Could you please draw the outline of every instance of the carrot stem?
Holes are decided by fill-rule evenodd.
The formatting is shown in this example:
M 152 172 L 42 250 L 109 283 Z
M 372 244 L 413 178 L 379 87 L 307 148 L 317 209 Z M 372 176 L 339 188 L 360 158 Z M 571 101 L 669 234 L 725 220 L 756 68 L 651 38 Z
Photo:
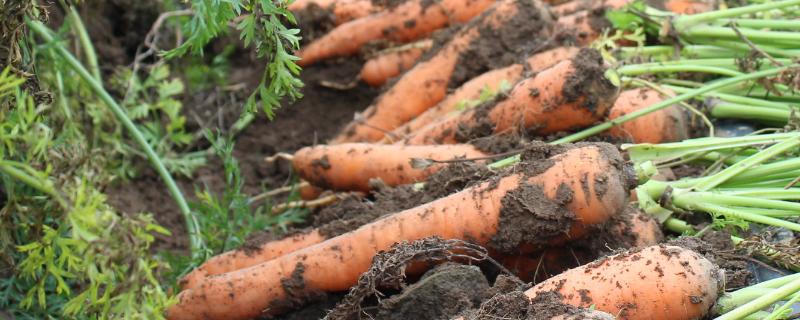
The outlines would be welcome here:
M 787 297 L 800 291 L 800 277 L 798 277 L 786 284 L 741 306 L 730 311 L 719 317 L 715 318 L 715 320 L 731 320 L 740 319 L 752 314 L 786 298 Z
M 56 51 L 67 63 L 89 86 L 110 109 L 129 132 L 138 145 L 142 148 L 153 166 L 161 177 L 181 211 L 186 224 L 190 242 L 190 249 L 193 258 L 200 258 L 203 253 L 203 243 L 199 233 L 199 224 L 189 207 L 181 191 L 159 157 L 141 133 L 122 108 L 103 87 L 101 83 L 91 75 L 75 57 L 59 42 L 55 42 L 47 27 L 39 21 L 26 18 L 26 24 L 46 42 L 51 43 Z
M 729 180 L 733 177 L 740 174 L 754 166 L 762 163 L 800 145 L 800 137 L 793 137 L 772 146 L 748 158 L 733 165 L 714 175 L 702 179 L 694 185 L 694 189 L 702 191 L 707 191 Z
M 680 16 L 675 19 L 674 26 L 679 32 L 696 25 L 704 23 L 709 23 L 720 19 L 731 18 L 754 13 L 767 11 L 784 8 L 796 5 L 800 5 L 800 0 L 789 0 L 785 1 L 780 1 L 744 6 L 736 8 L 731 8 L 724 10 L 719 10 L 690 15 Z

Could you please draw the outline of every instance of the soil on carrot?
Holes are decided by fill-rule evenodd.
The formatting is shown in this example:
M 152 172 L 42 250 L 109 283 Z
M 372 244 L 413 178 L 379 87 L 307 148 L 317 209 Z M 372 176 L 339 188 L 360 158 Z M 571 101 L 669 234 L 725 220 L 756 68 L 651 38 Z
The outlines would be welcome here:
M 565 319 L 604 319 L 589 314 L 587 310 L 562 303 L 560 294 L 556 292 L 549 292 L 540 294 L 534 299 L 528 299 L 523 290 L 518 286 L 514 287 L 512 282 L 512 288 L 500 288 L 498 293 L 485 301 L 481 305 L 478 309 L 471 310 L 463 314 L 465 320 L 512 319 L 529 320 L 542 319 L 550 319 L 557 316 L 565 316 Z M 495 285 L 495 288 L 501 286 L 499 278 Z M 607 319 L 613 319 L 612 316 Z
M 301 30 L 301 45 L 304 45 L 314 40 L 323 36 L 336 26 L 336 18 L 332 10 L 321 6 L 315 3 L 311 3 L 306 8 L 295 13 L 298 28 Z
M 555 41 L 544 36 L 551 27 L 553 17 L 544 7 L 538 6 L 539 2 L 517 0 L 516 4 L 519 9 L 515 15 L 509 18 L 497 28 L 489 25 L 482 25 L 478 27 L 479 36 L 459 55 L 458 61 L 448 84 L 448 88 L 458 88 L 465 82 L 478 75 L 494 69 L 500 68 L 520 62 L 528 55 L 554 47 L 558 45 Z M 482 15 L 492 14 L 491 9 L 486 11 Z M 471 23 L 476 23 L 483 19 L 473 19 Z
M 750 285 L 749 281 L 753 276 L 748 266 L 749 254 L 736 251 L 734 247 L 729 233 L 725 232 L 712 231 L 707 233 L 700 238 L 696 237 L 682 237 L 669 241 L 668 244 L 679 246 L 689 249 L 699 253 L 717 265 L 725 271 L 725 279 L 726 289 L 732 290 Z
M 324 85 L 323 81 L 337 81 L 354 78 L 363 62 L 358 57 L 324 62 L 306 68 L 302 74 L 304 98 L 292 103 L 288 103 L 276 111 L 275 120 L 268 120 L 262 113 L 236 138 L 234 154 L 239 163 L 245 184 L 243 190 L 246 194 L 255 195 L 266 189 L 276 188 L 291 182 L 291 163 L 280 161 L 269 164 L 264 162 L 264 158 L 279 152 L 292 152 L 302 147 L 322 143 L 332 136 L 359 111 L 367 106 L 377 94 L 377 90 L 361 84 L 352 89 L 344 91 L 330 88 Z M 187 246 L 184 223 L 179 211 L 168 193 L 152 186 L 162 184 L 158 176 L 143 163 L 141 175 L 129 182 L 118 183 L 106 190 L 111 204 L 120 211 L 132 214 L 140 212 L 152 212 L 157 221 L 172 232 L 172 236 L 159 236 L 155 249 L 184 250 Z M 221 192 L 224 187 L 221 159 L 210 155 L 208 164 L 196 171 L 192 178 L 176 177 L 179 186 L 188 198 L 194 199 L 194 185 L 204 186 L 217 193 Z M 256 77 L 261 75 L 259 68 L 252 68 L 253 64 L 263 64 L 263 61 L 251 61 L 250 66 L 242 62 L 242 69 L 237 72 Z M 206 117 L 206 112 L 195 112 L 192 104 L 186 103 L 184 112 L 190 119 L 194 113 Z M 214 119 L 219 115 L 211 114 L 210 119 L 202 119 L 196 123 L 219 123 Z M 230 104 L 229 108 L 240 108 L 241 104 Z M 227 128 L 229 123 L 220 124 Z

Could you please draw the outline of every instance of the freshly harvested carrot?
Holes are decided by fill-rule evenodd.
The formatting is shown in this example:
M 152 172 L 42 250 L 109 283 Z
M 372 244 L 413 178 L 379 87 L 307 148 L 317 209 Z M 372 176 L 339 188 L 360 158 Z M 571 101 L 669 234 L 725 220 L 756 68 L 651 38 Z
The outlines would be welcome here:
M 580 49 L 576 47 L 560 47 L 534 54 L 526 60 L 524 64 L 516 64 L 503 68 L 489 71 L 468 81 L 434 107 L 429 109 L 415 118 L 394 130 L 392 135 L 388 135 L 382 142 L 388 142 L 394 137 L 403 137 L 433 122 L 440 120 L 447 115 L 455 111 L 461 101 L 477 99 L 485 89 L 497 91 L 502 83 L 514 84 L 520 80 L 526 71 L 538 71 L 546 69 L 563 60 L 571 59 Z
M 475 131 L 488 135 L 523 129 L 538 134 L 546 134 L 588 126 L 602 119 L 618 94 L 617 88 L 603 76 L 605 69 L 602 58 L 595 49 L 582 49 L 573 59 L 560 62 L 554 66 L 544 70 L 532 77 L 521 81 L 514 87 L 506 99 L 495 104 L 466 110 L 460 114 L 429 125 L 420 129 L 412 136 L 402 141 L 406 144 L 450 144 L 458 142 L 457 134 L 462 131 Z
M 631 2 L 630 0 L 603 0 L 599 1 L 595 0 L 574 0 L 567 2 L 552 6 L 551 10 L 555 16 L 560 17 L 574 14 L 580 11 L 601 9 L 606 7 L 619 8 Z
M 689 137 L 689 129 L 688 120 L 679 106 L 675 105 L 649 114 L 634 120 L 615 126 L 607 132 L 609 136 L 631 140 L 635 143 L 660 143 L 681 141 Z M 624 91 L 619 96 L 609 112 L 608 118 L 612 120 L 630 113 L 650 106 L 664 100 L 658 91 L 641 88 Z
M 451 77 L 462 53 L 470 49 L 470 44 L 481 36 L 481 31 L 486 28 L 498 28 L 508 21 L 525 12 L 537 17 L 543 22 L 548 23 L 551 17 L 538 1 L 530 0 L 498 0 L 494 5 L 480 16 L 472 20 L 428 60 L 417 63 L 412 69 L 408 71 L 387 91 L 379 97 L 364 113 L 364 118 L 351 122 L 331 143 L 356 142 L 371 142 L 378 141 L 388 132 L 398 127 L 438 103 L 446 96 Z
M 226 252 L 211 258 L 205 262 L 199 267 L 188 274 L 180 281 L 180 285 L 183 290 L 194 288 L 209 276 L 221 274 L 245 268 L 262 263 L 300 249 L 311 246 L 324 241 L 329 238 L 320 233 L 318 229 L 313 229 L 307 232 L 298 233 L 279 240 L 268 241 L 261 244 L 256 248 L 240 249 Z
M 577 147 L 554 156 L 546 161 L 550 166 L 531 173 L 516 171 L 502 178 L 480 184 L 421 206 L 399 212 L 363 226 L 356 230 L 251 267 L 207 278 L 194 288 L 180 292 L 179 302 L 168 310 L 168 319 L 246 319 L 262 315 L 277 315 L 291 306 L 286 303 L 295 302 L 313 292 L 342 291 L 354 285 L 361 274 L 370 267 L 372 258 L 379 252 L 402 240 L 411 241 L 433 236 L 449 239 L 467 239 L 481 245 L 495 244 L 494 236 L 500 233 L 521 232 L 525 227 L 506 219 L 514 214 L 508 212 L 504 206 L 506 195 L 511 194 L 509 201 L 519 201 L 517 192 L 539 192 L 540 196 L 535 197 L 541 204 L 556 203 L 574 214 L 569 224 L 563 225 L 570 233 L 585 230 L 587 226 L 602 223 L 621 210 L 625 203 L 628 190 L 633 185 L 624 171 L 621 155 L 609 144 L 595 144 Z M 552 230 L 552 234 L 525 234 L 540 240 L 519 239 L 521 245 L 523 241 L 540 241 L 544 243 L 555 237 L 564 237 L 564 231 Z M 536 220 L 536 211 L 526 211 L 531 220 Z
M 458 158 L 479 158 L 488 156 L 471 145 L 465 144 L 444 146 L 440 145 L 422 146 L 413 146 L 355 143 L 347 143 L 335 145 L 322 145 L 304 148 L 297 151 L 292 161 L 294 168 L 302 178 L 312 184 L 326 189 L 352 191 L 370 191 L 370 179 L 379 179 L 389 186 L 394 186 L 422 181 L 429 176 L 442 168 L 445 164 L 435 164 L 422 168 L 413 168 L 412 159 L 429 159 L 435 161 L 452 160 Z
M 318 187 L 309 184 L 304 186 L 300 187 L 298 191 L 299 191 L 300 198 L 304 200 L 310 200 L 317 199 L 324 191 L 324 190 Z
M 664 320 L 699 319 L 704 317 L 717 299 L 719 293 L 723 288 L 724 277 L 718 267 L 694 251 L 674 246 L 658 245 L 614 255 L 565 272 L 531 288 L 525 294 L 531 299 L 544 292 L 555 291 L 561 294 L 564 303 L 580 307 L 593 306 L 597 309 L 617 316 L 621 319 L 643 319 Z
M 428 39 L 410 44 L 405 46 L 390 49 L 383 53 L 380 53 L 366 62 L 363 67 L 360 74 L 361 79 L 369 85 L 375 87 L 382 86 L 388 79 L 396 76 L 409 69 L 419 60 L 421 56 L 431 48 L 433 44 L 432 40 Z
M 322 37 L 315 40 L 296 53 L 299 58 L 298 65 L 307 66 L 326 58 L 356 54 L 363 45 L 370 41 L 384 39 L 396 42 L 409 42 L 423 37 L 452 23 L 460 23 L 465 22 L 478 15 L 490 6 L 495 0 L 445 0 L 432 2 L 425 0 L 408 0 L 402 4 L 388 10 L 348 22 L 338 26 Z
M 372 0 L 339 0 L 333 5 L 332 9 L 333 13 L 336 18 L 335 22 L 337 25 L 373 14 L 385 9 L 383 6 L 375 5 Z

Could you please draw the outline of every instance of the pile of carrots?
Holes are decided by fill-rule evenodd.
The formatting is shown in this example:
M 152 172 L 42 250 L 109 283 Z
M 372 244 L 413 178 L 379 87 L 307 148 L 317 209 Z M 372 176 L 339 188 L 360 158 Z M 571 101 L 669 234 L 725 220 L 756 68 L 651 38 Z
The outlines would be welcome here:
M 618 118 L 667 99 L 675 93 L 644 88 L 623 90 L 606 76 L 609 68 L 601 53 L 586 46 L 603 35 L 604 11 L 624 7 L 629 1 L 447 0 L 438 1 L 406 0 L 393 5 L 371 0 L 297 0 L 289 7 L 299 15 L 313 5 L 331 11 L 337 26 L 298 52 L 304 67 L 328 58 L 355 55 L 371 41 L 389 41 L 397 46 L 380 52 L 365 63 L 360 78 L 373 87 L 391 83 L 379 97 L 327 144 L 302 148 L 290 157 L 295 171 L 307 184 L 302 193 L 309 200 L 324 192 L 354 191 L 369 193 L 377 180 L 388 186 L 420 184 L 453 162 L 469 161 L 487 165 L 502 156 L 472 144 L 477 139 L 492 137 L 544 137 L 577 130 Z M 231 251 L 212 258 L 184 277 L 178 303 L 168 310 L 169 319 L 246 319 L 283 314 L 319 292 L 342 292 L 355 285 L 376 254 L 401 241 L 411 241 L 434 236 L 466 240 L 488 248 L 493 258 L 527 281 L 543 281 L 524 293 L 532 299 L 543 292 L 558 292 L 566 304 L 599 310 L 626 319 L 698 319 L 708 314 L 723 286 L 719 268 L 692 250 L 658 244 L 662 237 L 659 224 L 627 204 L 637 181 L 623 155 L 608 143 L 584 143 L 555 148 L 544 157 L 505 168 L 495 168 L 492 178 L 417 207 L 390 214 L 333 238 L 316 228 L 263 244 L 255 252 Z M 526 38 L 539 39 L 542 45 L 527 51 L 507 65 L 460 75 L 458 83 L 453 79 L 470 48 L 492 33 L 522 14 L 535 16 L 544 27 Z M 689 137 L 690 125 L 681 106 L 675 105 L 619 125 L 605 133 L 607 140 L 656 143 L 679 141 Z M 594 253 L 567 257 L 562 247 L 593 236 L 598 230 L 630 240 L 613 248 L 631 250 L 601 259 Z M 712 10 L 712 5 L 704 1 L 664 1 L 664 8 L 681 15 Z M 510 228 L 533 228 L 540 223 L 556 228 L 526 236 L 499 245 L 496 239 Z M 512 221 L 506 207 L 522 190 L 538 196 L 521 202 L 531 216 Z M 430 39 L 432 33 L 449 26 L 451 35 L 444 41 Z M 539 207 L 565 214 L 555 219 Z M 301 286 L 287 286 L 287 279 L 301 279 Z M 492 98 L 470 104 L 464 101 L 480 101 L 490 91 Z

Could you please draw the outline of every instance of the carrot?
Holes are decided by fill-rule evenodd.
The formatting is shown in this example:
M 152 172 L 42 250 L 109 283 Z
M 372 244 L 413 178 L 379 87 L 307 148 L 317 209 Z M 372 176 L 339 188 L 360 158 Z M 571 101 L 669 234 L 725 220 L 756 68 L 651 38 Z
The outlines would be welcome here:
M 672 106 L 616 126 L 609 130 L 608 135 L 618 138 L 628 139 L 635 143 L 660 143 L 681 141 L 689 137 L 688 120 L 679 106 Z M 653 89 L 641 89 L 624 90 L 609 111 L 608 119 L 614 119 L 663 101 L 659 93 Z
M 430 3 L 426 0 L 409 0 L 394 8 L 348 22 L 338 26 L 322 37 L 313 41 L 296 53 L 299 58 L 298 65 L 303 66 L 308 66 L 320 60 L 332 57 L 351 55 L 358 52 L 363 45 L 370 41 L 384 39 L 396 42 L 407 42 L 421 38 L 451 23 L 465 22 L 478 15 L 492 4 L 495 0 L 444 0 Z
M 583 49 L 571 60 L 563 61 L 539 73 L 534 77 L 520 81 L 511 91 L 508 98 L 496 104 L 467 110 L 460 114 L 429 125 L 420 129 L 412 136 L 402 141 L 407 144 L 452 144 L 460 140 L 472 138 L 470 133 L 466 133 L 467 137 L 456 138 L 458 132 L 475 130 L 481 134 L 494 134 L 526 128 L 537 134 L 546 134 L 583 127 L 602 119 L 617 96 L 617 88 L 604 77 L 605 68 L 600 54 L 592 49 Z
M 390 78 L 394 77 L 411 68 L 420 58 L 420 57 L 432 47 L 433 41 L 428 39 L 408 45 L 390 49 L 372 58 L 365 63 L 360 74 L 362 80 L 369 85 L 375 87 L 381 86 Z
M 208 278 L 196 287 L 179 293 L 179 302 L 168 310 L 168 319 L 245 319 L 261 315 L 275 315 L 286 310 L 286 302 L 304 297 L 313 292 L 342 291 L 354 285 L 360 274 L 369 268 L 373 257 L 379 252 L 402 240 L 411 241 L 433 236 L 451 239 L 466 239 L 487 246 L 505 228 L 522 231 L 523 227 L 505 219 L 503 206 L 505 195 L 522 190 L 541 190 L 541 202 L 555 201 L 575 215 L 569 224 L 562 226 L 571 232 L 584 230 L 589 225 L 602 223 L 621 210 L 625 204 L 627 191 L 632 184 L 622 168 L 624 164 L 618 152 L 607 143 L 577 147 L 552 157 L 547 162 L 551 165 L 538 174 L 530 176 L 525 172 L 513 171 L 504 177 L 477 185 L 427 204 L 390 215 L 345 234 L 251 267 Z M 563 230 L 547 235 L 537 233 L 541 242 L 563 235 Z M 528 210 L 531 220 L 535 220 L 535 213 Z M 580 181 L 592 181 L 588 185 Z
M 304 200 L 310 200 L 317 199 L 324 191 L 324 190 L 318 187 L 309 184 L 304 186 L 300 187 L 298 191 L 299 191 L 300 198 Z
M 596 309 L 616 315 L 621 319 L 674 319 L 699 319 L 705 316 L 717 299 L 718 294 L 723 288 L 724 277 L 718 267 L 700 255 L 690 250 L 674 246 L 659 245 L 630 251 L 608 257 L 568 271 L 539 284 L 525 292 L 528 297 L 533 298 L 544 292 L 556 291 L 561 294 L 564 303 L 580 307 L 594 306 Z
M 349 143 L 336 145 L 322 145 L 302 148 L 295 153 L 293 160 L 293 167 L 303 179 L 314 185 L 327 189 L 353 191 L 370 191 L 370 179 L 381 179 L 386 185 L 393 186 L 418 182 L 423 180 L 443 167 L 443 164 L 433 164 L 424 168 L 413 168 L 412 159 L 429 159 L 437 161 L 450 160 L 457 158 L 484 158 L 486 154 L 468 144 L 444 146 L 439 145 L 421 146 L 386 145 L 362 143 Z
M 339 0 L 332 6 L 333 13 L 336 18 L 335 24 L 340 24 L 377 13 L 386 8 L 379 5 L 375 5 L 372 0 Z
M 364 118 L 350 123 L 338 136 L 333 139 L 331 143 L 356 142 L 368 142 L 379 141 L 386 133 L 398 127 L 438 103 L 445 97 L 451 77 L 462 53 L 470 50 L 470 44 L 479 39 L 484 28 L 498 28 L 508 21 L 513 19 L 524 10 L 532 12 L 545 22 L 550 20 L 549 14 L 539 6 L 538 1 L 524 0 L 499 0 L 488 10 L 461 29 L 452 38 L 428 60 L 420 62 L 407 72 L 387 91 L 378 98 L 364 113 Z
M 550 9 L 556 17 L 561 17 L 574 14 L 586 10 L 596 10 L 608 7 L 615 8 L 620 8 L 632 1 L 628 0 L 603 0 L 599 1 L 593 0 L 573 0 L 571 1 L 555 5 Z
M 536 72 L 547 68 L 563 60 L 572 58 L 580 49 L 574 47 L 560 47 L 535 54 L 526 60 L 524 64 L 516 64 L 503 68 L 489 71 L 468 81 L 434 107 L 429 109 L 415 118 L 394 130 L 392 135 L 387 136 L 383 142 L 387 142 L 393 137 L 403 137 L 431 123 L 439 120 L 455 111 L 461 101 L 477 99 L 486 88 L 496 92 L 504 81 L 509 84 L 517 83 L 526 71 Z
M 240 249 L 226 252 L 211 258 L 181 279 L 180 285 L 183 290 L 194 288 L 209 276 L 221 274 L 242 269 L 262 263 L 300 249 L 314 245 L 328 239 L 315 228 L 307 232 L 298 233 L 279 240 L 268 241 L 261 244 L 256 248 Z

